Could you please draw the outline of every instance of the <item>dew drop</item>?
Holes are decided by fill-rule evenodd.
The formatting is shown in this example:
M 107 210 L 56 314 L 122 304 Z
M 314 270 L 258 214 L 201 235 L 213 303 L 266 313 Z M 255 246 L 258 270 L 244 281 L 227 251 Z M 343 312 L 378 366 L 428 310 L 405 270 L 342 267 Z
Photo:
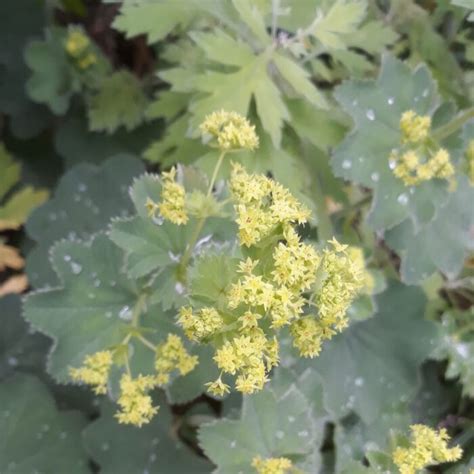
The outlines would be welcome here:
M 357 377 L 354 382 L 356 386 L 360 387 L 364 385 L 364 379 L 361 377 Z
M 111 448 L 110 447 L 109 443 L 105 442 L 106 443 L 103 443 L 101 447 L 102 451 L 107 451 Z
M 298 436 L 301 437 L 307 437 L 309 434 L 307 430 L 303 430 L 303 431 L 298 432 Z
M 396 161 L 396 160 L 391 159 L 393 160 L 389 160 L 389 167 L 392 171 L 393 170 L 395 169 L 397 164 Z
M 276 437 L 281 440 L 282 439 L 284 438 L 284 432 L 280 430 L 276 431 Z
M 352 166 L 352 162 L 348 160 L 344 160 L 342 163 L 342 168 L 345 169 L 350 169 Z
M 288 420 L 291 424 L 292 423 L 295 421 L 295 417 L 290 415 L 289 417 L 288 415 Z
M 399 204 L 404 206 L 408 204 L 409 199 L 407 195 L 404 192 L 397 197 L 397 201 Z
M 70 255 L 66 255 L 63 257 L 64 261 L 68 262 L 71 261 L 71 257 Z
M 79 183 L 78 188 L 79 191 L 81 192 L 85 192 L 87 189 L 87 185 L 83 183 Z
M 236 441 L 234 440 L 235 441 L 231 441 L 230 446 L 231 448 L 235 448 L 236 446 Z
M 456 351 L 462 358 L 467 359 L 468 359 L 470 351 L 468 345 L 465 343 L 458 343 L 454 345 Z
M 179 282 L 178 281 L 175 285 L 175 289 L 176 293 L 180 295 L 184 293 L 185 289 L 184 285 Z
M 18 366 L 19 363 L 17 358 L 13 356 L 9 356 L 11 357 L 8 357 L 8 365 L 12 367 L 14 367 Z
M 50 426 L 48 424 L 44 424 L 42 427 L 42 429 L 44 432 L 48 432 L 50 430 Z
M 88 293 L 88 295 L 87 295 L 89 299 L 95 299 L 96 295 L 93 293 Z
M 387 101 L 389 105 L 393 105 L 395 101 L 394 97 L 389 97 L 387 100 Z
M 368 109 L 366 112 L 366 116 L 368 120 L 373 121 L 375 120 L 375 113 L 373 109 Z
M 115 287 L 116 285 L 116 283 L 113 279 L 111 282 L 110 280 L 110 285 L 111 287 Z
M 152 453 L 149 458 L 149 461 L 152 463 L 156 462 L 157 458 L 157 455 L 154 453 Z
M 71 270 L 73 274 L 78 275 L 82 272 L 82 266 L 79 264 L 75 262 L 71 261 L 70 266 L 71 266 Z
M 95 279 L 93 283 L 93 286 L 97 288 L 100 287 L 101 283 L 102 282 L 98 279 Z
M 180 260 L 180 256 L 179 254 L 175 254 L 169 250 L 168 255 L 173 262 L 179 262 Z
M 124 305 L 119 312 L 119 315 L 120 319 L 127 321 L 130 321 L 132 318 L 132 311 L 128 305 Z
M 164 221 L 164 219 L 160 216 L 154 216 L 153 215 L 152 220 L 156 225 L 162 225 Z
M 422 95 L 424 98 L 428 97 L 429 93 L 429 89 L 425 88 L 422 93 Z
M 67 435 L 67 433 L 65 432 L 61 432 L 59 436 L 61 440 L 62 440 L 66 439 Z
M 52 221 L 56 221 L 57 219 L 57 215 L 54 213 L 50 213 L 49 216 L 49 220 Z
M 112 315 L 113 315 L 111 311 L 107 311 L 105 314 L 106 318 L 110 319 L 111 317 L 112 319 Z
M 79 194 L 75 194 L 73 197 L 74 201 L 76 202 L 80 202 L 81 200 L 81 196 Z
M 375 182 L 378 182 L 380 177 L 379 174 L 380 173 L 374 172 L 371 175 L 371 180 Z
M 358 101 L 356 99 L 352 101 L 352 106 L 356 107 L 358 105 Z
M 68 233 L 68 239 L 71 240 L 71 241 L 76 239 L 77 237 L 77 236 L 76 232 L 72 231 Z

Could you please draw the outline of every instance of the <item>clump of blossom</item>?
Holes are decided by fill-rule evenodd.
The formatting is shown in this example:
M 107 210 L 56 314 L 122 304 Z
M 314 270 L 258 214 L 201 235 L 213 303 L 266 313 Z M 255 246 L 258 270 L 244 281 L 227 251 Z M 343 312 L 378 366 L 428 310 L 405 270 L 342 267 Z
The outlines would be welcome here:
M 416 114 L 412 109 L 401 114 L 400 127 L 402 134 L 402 139 L 403 143 L 419 143 L 424 141 L 428 136 L 431 126 L 431 118 L 428 116 L 421 116 Z
M 79 368 L 70 368 L 69 373 L 72 379 L 92 386 L 94 393 L 98 395 L 107 393 L 107 383 L 109 374 L 113 361 L 113 354 L 109 351 L 100 351 L 86 357 L 83 366 Z
M 212 113 L 206 117 L 200 127 L 201 132 L 204 138 L 214 139 L 221 150 L 226 151 L 243 149 L 252 150 L 256 149 L 260 143 L 257 134 L 256 136 L 255 128 L 245 117 L 235 112 L 229 112 L 223 110 Z
M 91 50 L 91 43 L 88 37 L 84 33 L 81 28 L 70 28 L 65 42 L 65 48 L 67 52 L 76 62 L 80 69 L 86 69 L 97 62 L 97 57 Z
M 239 237 L 242 244 L 248 247 L 255 244 L 267 236 L 279 225 L 285 228 L 292 224 L 303 224 L 307 222 L 310 216 L 310 211 L 304 206 L 285 188 L 278 183 L 262 175 L 249 175 L 240 164 L 234 163 L 229 185 L 235 205 L 237 217 L 236 221 L 239 227 Z
M 183 186 L 176 181 L 176 176 L 177 172 L 175 166 L 168 172 L 163 172 L 162 177 L 161 201 L 157 204 L 149 198 L 147 199 L 146 206 L 149 216 L 154 217 L 158 211 L 162 218 L 178 225 L 186 224 L 188 221 L 188 217 L 185 206 L 186 202 L 186 192 Z
M 185 375 L 194 369 L 198 362 L 198 357 L 190 355 L 186 349 L 180 337 L 174 334 L 168 334 L 167 340 L 157 348 L 155 362 L 155 368 L 157 372 L 157 378 L 156 376 L 157 385 L 164 385 L 169 382 L 170 374 L 175 369 L 179 371 L 180 375 Z
M 448 445 L 450 438 L 447 432 L 444 428 L 437 431 L 432 429 L 427 426 L 419 424 L 415 424 L 410 427 L 411 431 L 410 444 L 408 447 L 397 447 L 393 453 L 393 460 L 399 469 L 401 474 L 415 474 L 425 467 L 442 463 L 455 461 L 461 458 L 462 454 L 462 449 L 457 446 L 449 448 Z
M 431 120 L 429 116 L 419 116 L 414 111 L 410 110 L 403 113 L 400 122 L 400 128 L 402 135 L 401 141 L 403 146 L 400 150 L 393 150 L 390 155 L 389 160 L 395 176 L 403 181 L 405 185 L 409 186 L 418 185 L 424 182 L 434 179 L 442 179 L 451 180 L 455 174 L 455 170 L 450 158 L 449 154 L 445 149 L 436 147 L 429 141 L 430 135 Z
M 288 474 L 293 467 L 293 465 L 290 459 L 284 457 L 263 459 L 259 455 L 252 460 L 252 465 L 255 469 L 258 474 Z
M 127 373 L 122 375 L 120 382 L 120 396 L 117 402 L 121 410 L 115 415 L 120 424 L 131 424 L 139 427 L 151 421 L 152 417 L 158 412 L 159 407 L 153 406 L 152 397 L 147 393 L 157 385 L 155 376 L 148 376 L 140 375 L 134 379 Z
M 178 322 L 181 325 L 186 335 L 190 340 L 199 341 L 219 330 L 224 324 L 222 317 L 215 308 L 209 307 L 201 308 L 195 315 L 191 307 L 180 307 Z

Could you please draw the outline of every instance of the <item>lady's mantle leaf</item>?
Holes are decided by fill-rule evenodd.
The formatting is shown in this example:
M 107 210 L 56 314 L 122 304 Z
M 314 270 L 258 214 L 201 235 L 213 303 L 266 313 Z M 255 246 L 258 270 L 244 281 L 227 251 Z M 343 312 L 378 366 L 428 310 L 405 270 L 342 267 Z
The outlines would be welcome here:
M 223 420 L 201 426 L 199 437 L 201 446 L 208 457 L 218 466 L 215 473 L 236 474 L 240 472 L 252 472 L 251 464 L 256 455 L 265 458 L 285 456 L 291 459 L 295 456 L 299 458 L 310 453 L 314 447 L 315 439 L 314 427 L 312 423 L 310 405 L 302 393 L 294 385 L 290 385 L 282 396 L 278 396 L 269 386 L 263 391 L 253 395 L 244 397 L 241 419 L 236 421 L 232 420 Z
M 86 474 L 90 473 L 87 457 L 83 450 L 80 433 L 86 422 L 79 413 L 57 411 L 54 400 L 45 387 L 36 378 L 24 375 L 17 375 L 2 384 L 0 390 L 0 406 L 2 411 L 0 418 L 0 430 L 2 442 L 0 444 L 0 472 L 9 473 L 44 472 L 44 473 L 61 472 L 72 474 Z
M 415 394 L 418 377 L 418 369 L 423 360 L 428 357 L 437 339 L 437 330 L 434 324 L 423 320 L 425 301 L 422 291 L 418 288 L 406 287 L 399 284 L 393 284 L 383 293 L 376 298 L 378 312 L 373 318 L 353 325 L 324 346 L 320 356 L 312 361 L 298 363 L 305 367 L 311 366 L 322 376 L 325 389 L 325 401 L 327 409 L 338 418 L 352 410 L 358 413 L 365 423 L 370 423 L 386 410 L 403 401 L 407 401 Z
M 193 453 L 187 446 L 172 437 L 171 429 L 172 417 L 164 399 L 160 397 L 157 403 L 160 407 L 159 412 L 150 423 L 145 425 L 139 429 L 129 426 L 119 425 L 113 415 L 116 407 L 106 400 L 103 404 L 100 418 L 89 425 L 84 432 L 84 439 L 85 445 L 91 456 L 99 465 L 101 474 L 127 474 L 134 473 L 165 474 L 209 473 L 211 469 L 210 464 L 202 458 Z
M 436 210 L 447 198 L 446 183 L 430 181 L 416 187 L 407 188 L 401 179 L 396 178 L 389 166 L 389 156 L 392 149 L 400 146 L 401 138 L 399 123 L 402 113 L 408 110 L 413 110 L 420 115 L 432 114 L 437 104 L 436 86 L 426 66 L 421 66 L 412 72 L 409 67 L 393 57 L 388 55 L 383 58 L 382 68 L 379 78 L 375 81 L 353 81 L 345 83 L 336 90 L 336 99 L 353 118 L 354 129 L 336 150 L 333 159 L 333 170 L 336 175 L 375 190 L 369 221 L 375 229 L 390 228 L 410 217 L 416 226 L 431 220 Z
M 25 318 L 31 322 L 34 327 L 53 338 L 55 342 L 49 359 L 48 370 L 58 381 L 65 382 L 69 380 L 68 371 L 69 366 L 80 366 L 87 355 L 119 343 L 123 340 L 127 324 L 130 320 L 132 311 L 138 297 L 135 285 L 122 274 L 123 254 L 105 235 L 99 234 L 88 244 L 76 242 L 62 241 L 54 246 L 51 253 L 51 260 L 61 282 L 61 286 L 55 289 L 33 293 L 26 298 L 24 306 Z M 156 314 L 156 307 L 148 314 Z

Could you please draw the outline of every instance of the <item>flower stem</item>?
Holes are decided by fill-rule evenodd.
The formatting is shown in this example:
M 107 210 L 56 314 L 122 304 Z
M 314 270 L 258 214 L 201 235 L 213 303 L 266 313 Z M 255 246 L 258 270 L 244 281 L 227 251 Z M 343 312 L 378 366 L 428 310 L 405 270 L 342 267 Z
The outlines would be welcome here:
M 456 117 L 446 124 L 440 127 L 434 131 L 432 135 L 435 140 L 439 141 L 443 140 L 448 137 L 464 125 L 468 121 L 474 117 L 474 106 L 461 113 Z
M 146 338 L 140 334 L 136 336 L 139 341 L 141 342 L 148 348 L 154 352 L 156 352 L 157 347 L 150 341 Z
M 190 241 L 179 263 L 178 270 L 179 273 L 178 277 L 184 284 L 186 280 L 186 269 L 197 241 L 207 218 L 206 216 L 200 218 L 197 222 L 193 232 L 191 236 Z M 212 175 L 207 193 L 207 196 L 210 196 L 217 177 L 217 175 L 223 161 L 226 151 L 224 150 L 220 154 L 215 167 Z
M 324 193 L 322 191 L 321 180 L 319 174 L 315 172 L 315 185 L 312 191 L 316 207 L 317 223 L 319 239 L 321 241 L 325 241 L 329 240 L 334 236 L 334 232 L 331 220 L 328 214 L 325 199 Z

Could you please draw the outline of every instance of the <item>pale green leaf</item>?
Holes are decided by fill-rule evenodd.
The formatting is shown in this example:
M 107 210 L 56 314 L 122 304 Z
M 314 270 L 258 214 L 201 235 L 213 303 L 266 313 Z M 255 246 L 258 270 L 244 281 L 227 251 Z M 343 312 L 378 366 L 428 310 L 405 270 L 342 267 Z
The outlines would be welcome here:
M 311 32 L 325 47 L 333 49 L 340 49 L 346 46 L 343 36 L 344 35 L 355 31 L 365 16 L 368 3 L 364 0 L 336 0 L 328 11 L 324 14 L 320 13 L 311 26 Z
M 105 131 L 112 133 L 122 126 L 129 131 L 137 127 L 143 120 L 143 114 L 147 103 L 147 99 L 138 80 L 134 75 L 124 70 L 116 72 L 105 78 L 100 82 L 99 89 L 94 93 L 89 102 L 88 114 L 91 130 L 96 131 Z
M 264 20 L 260 11 L 253 0 L 232 0 L 233 5 L 238 12 L 241 18 L 260 42 L 264 46 L 271 44 L 271 39 L 267 32 Z
M 197 12 L 192 2 L 186 2 L 170 0 L 158 0 L 160 1 L 135 3 L 124 3 L 118 15 L 113 24 L 116 29 L 126 34 L 128 38 L 143 34 L 147 35 L 149 43 L 154 43 L 164 38 L 170 33 L 177 28 L 187 26 L 194 18 Z
M 377 20 L 373 20 L 366 23 L 347 35 L 346 38 L 347 43 L 354 47 L 362 49 L 372 54 L 379 54 L 383 52 L 385 48 L 394 43 L 398 38 L 398 34 L 387 24 Z
M 310 103 L 320 108 L 327 108 L 327 104 L 324 97 L 310 80 L 310 74 L 295 62 L 286 57 L 281 54 L 275 53 L 272 57 L 273 62 L 274 62 L 283 78 L 288 82 L 297 94 L 302 96 Z
M 0 384 L 0 405 L 2 409 L 2 415 L 0 419 L 0 431 L 2 435 L 2 441 L 0 445 L 0 471 L 5 474 L 39 472 L 51 473 L 56 472 L 66 472 L 72 474 L 89 474 L 88 460 L 82 446 L 81 437 L 81 431 L 85 424 L 84 418 L 78 412 L 61 412 L 57 410 L 54 399 L 43 384 L 39 382 L 36 378 L 24 375 L 17 375 Z

